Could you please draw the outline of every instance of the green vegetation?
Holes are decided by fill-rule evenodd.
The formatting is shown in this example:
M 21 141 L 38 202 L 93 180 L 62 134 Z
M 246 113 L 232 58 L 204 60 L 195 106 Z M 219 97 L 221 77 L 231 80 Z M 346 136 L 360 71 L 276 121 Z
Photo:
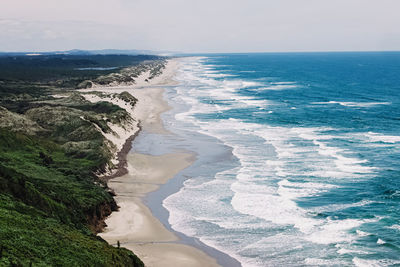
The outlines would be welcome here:
M 133 107 L 136 103 L 139 100 L 137 99 L 133 96 L 127 92 L 123 92 L 119 94 L 118 97 L 122 100 L 128 103 Z
M 47 99 L 50 94 L 78 88 L 90 88 L 94 82 L 101 85 L 109 85 L 115 83 L 134 83 L 134 78 L 143 72 L 164 66 L 164 61 L 163 57 L 144 55 L 139 56 L 117 55 L 45 55 L 41 56 L 0 56 L 0 106 L 3 106 L 12 111 L 19 112 L 24 112 L 24 107 L 34 99 Z
M 144 72 L 149 71 L 150 74 L 148 79 L 152 79 L 161 73 L 165 66 L 165 61 L 160 59 L 161 60 L 147 61 L 136 66 L 123 68 L 117 73 L 112 73 L 98 77 L 92 81 L 86 81 L 80 84 L 81 87 L 84 88 L 90 87 L 89 83 L 93 82 L 100 85 L 111 85 L 115 83 L 122 84 L 128 84 L 135 83 L 135 79 Z
M 95 234 L 104 227 L 104 218 L 117 208 L 111 190 L 94 174 L 103 172 L 112 165 L 111 160 L 115 147 L 106 140 L 102 133 L 111 133 L 109 123 L 124 125 L 135 122 L 125 110 L 107 102 L 90 103 L 80 94 L 73 91 L 76 86 L 89 78 L 95 80 L 108 71 L 82 71 L 73 69 L 78 65 L 82 67 L 99 66 L 103 67 L 132 65 L 132 57 L 108 58 L 105 62 L 103 56 L 88 56 L 78 59 L 74 57 L 65 59 L 49 56 L 42 57 L 34 57 L 0 58 L 0 266 L 143 266 L 142 262 L 131 252 L 123 248 L 111 246 Z M 112 95 L 134 106 L 137 100 L 127 92 Z M 52 97 L 55 93 L 67 95 L 61 98 Z M 134 64 L 138 65 L 143 59 L 139 57 Z
M 73 81 L 93 79 L 102 75 L 116 72 L 116 69 L 109 69 L 101 70 L 93 68 L 108 68 L 113 67 L 119 69 L 140 64 L 147 60 L 151 60 L 160 59 L 160 57 L 147 55 L 139 56 L 117 55 L 45 55 L 43 56 L 8 56 L 0 57 L 0 80 L 9 81 L 18 81 L 37 82 L 51 84 L 67 88 L 73 86 Z
M 36 266 L 54 265 L 71 266 L 141 266 L 141 262 L 129 251 L 112 247 L 93 234 L 93 230 L 103 217 L 109 214 L 116 206 L 111 194 L 107 190 L 106 185 L 99 182 L 91 171 L 95 162 L 86 158 L 75 158 L 67 155 L 61 146 L 50 141 L 11 132 L 7 130 L 0 130 L 0 265 L 6 266 L 12 263 L 27 266 L 32 263 Z M 92 221 L 92 225 L 87 224 Z

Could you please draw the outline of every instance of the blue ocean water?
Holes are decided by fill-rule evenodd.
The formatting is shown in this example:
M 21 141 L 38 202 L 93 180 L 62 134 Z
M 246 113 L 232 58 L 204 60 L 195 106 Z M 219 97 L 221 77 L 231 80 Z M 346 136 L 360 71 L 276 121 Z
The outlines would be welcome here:
M 400 52 L 380 53 L 316 53 L 212 55 L 182 58 L 177 78 L 181 83 L 173 89 L 172 103 L 187 107 L 174 114 L 175 127 L 213 137 L 207 144 L 210 151 L 222 143 L 229 153 L 225 156 L 197 167 L 197 171 L 192 170 L 180 190 L 164 200 L 163 204 L 170 213 L 169 223 L 175 230 L 197 238 L 206 244 L 230 255 L 246 266 L 400 266 Z M 200 152 L 199 157 L 207 157 L 207 152 Z

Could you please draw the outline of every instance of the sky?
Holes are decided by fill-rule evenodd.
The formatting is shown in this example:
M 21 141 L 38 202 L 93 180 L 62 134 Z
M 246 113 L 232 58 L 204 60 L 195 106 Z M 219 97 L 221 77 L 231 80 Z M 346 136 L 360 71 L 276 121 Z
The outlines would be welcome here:
M 78 49 L 139 49 L 196 53 L 242 52 L 287 52 L 310 51 L 371 51 L 400 50 L 400 0 L 214 0 L 1 0 L 0 17 L 0 51 L 48 51 Z

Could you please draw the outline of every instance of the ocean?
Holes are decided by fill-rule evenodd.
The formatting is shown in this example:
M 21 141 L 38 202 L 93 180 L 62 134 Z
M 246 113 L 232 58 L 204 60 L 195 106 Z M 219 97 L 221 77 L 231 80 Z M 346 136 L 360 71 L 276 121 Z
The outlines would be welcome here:
M 166 96 L 174 109 L 164 115 L 165 127 L 175 134 L 175 141 L 180 140 L 182 150 L 188 149 L 196 153 L 197 161 L 179 175 L 180 187 L 162 200 L 163 207 L 169 212 L 168 221 L 172 229 L 229 255 L 245 266 L 400 266 L 400 52 L 395 52 L 348 53 L 311 53 L 237 54 L 205 55 L 181 58 L 177 79 L 181 84 L 167 88 Z

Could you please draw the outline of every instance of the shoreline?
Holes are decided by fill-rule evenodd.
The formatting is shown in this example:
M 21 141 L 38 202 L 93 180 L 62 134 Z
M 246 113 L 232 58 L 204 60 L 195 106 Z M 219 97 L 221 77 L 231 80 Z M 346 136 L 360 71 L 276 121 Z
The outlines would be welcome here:
M 148 266 L 220 266 L 217 262 L 218 257 L 214 258 L 207 253 L 193 245 L 182 243 L 182 238 L 174 231 L 169 229 L 153 214 L 148 206 L 144 203 L 144 199 L 149 193 L 157 190 L 184 169 L 191 165 L 195 160 L 195 154 L 187 151 L 167 153 L 157 156 L 130 152 L 133 140 L 140 134 L 154 134 L 165 135 L 172 134 L 163 127 L 163 122 L 160 116 L 162 113 L 171 109 L 164 99 L 164 91 L 163 86 L 170 86 L 176 84 L 172 79 L 175 74 L 177 62 L 173 60 L 172 66 L 167 66 L 162 74 L 151 84 L 139 84 L 134 86 L 98 87 L 89 90 L 112 93 L 127 91 L 140 100 L 133 110 L 134 119 L 138 119 L 140 124 L 137 131 L 126 140 L 122 148 L 118 153 L 118 168 L 116 172 L 105 177 L 111 190 L 116 194 L 115 198 L 120 210 L 112 213 L 105 221 L 107 227 L 98 235 L 112 245 L 116 245 L 119 241 L 121 246 L 131 250 Z M 172 63 L 170 59 L 168 64 Z

